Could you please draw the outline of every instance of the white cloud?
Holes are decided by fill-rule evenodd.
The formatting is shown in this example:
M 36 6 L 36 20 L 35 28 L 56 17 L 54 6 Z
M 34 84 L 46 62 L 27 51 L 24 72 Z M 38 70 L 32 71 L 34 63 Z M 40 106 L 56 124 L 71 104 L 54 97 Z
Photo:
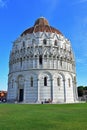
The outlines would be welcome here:
M 7 5 L 7 1 L 5 0 L 0 0 L 0 8 L 6 7 Z

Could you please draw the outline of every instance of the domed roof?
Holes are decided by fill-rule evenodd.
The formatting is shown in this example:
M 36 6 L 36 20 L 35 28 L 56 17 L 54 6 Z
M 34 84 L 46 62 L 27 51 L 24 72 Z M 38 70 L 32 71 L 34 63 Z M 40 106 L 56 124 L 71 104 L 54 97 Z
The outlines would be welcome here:
M 48 21 L 43 17 L 39 18 L 35 21 L 35 22 L 34 26 L 29 28 L 22 33 L 21 35 L 22 37 L 25 33 L 25 35 L 28 34 L 32 33 L 35 32 L 33 33 L 40 32 L 48 32 L 60 34 L 62 35 L 62 33 L 60 31 L 49 25 Z

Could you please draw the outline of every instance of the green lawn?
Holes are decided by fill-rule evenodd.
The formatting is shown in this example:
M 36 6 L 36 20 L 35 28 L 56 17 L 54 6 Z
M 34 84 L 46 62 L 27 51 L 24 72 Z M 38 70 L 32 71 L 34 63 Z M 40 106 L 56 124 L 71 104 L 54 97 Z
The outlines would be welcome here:
M 31 104 L 0 104 L 0 130 L 87 130 L 87 103 L 82 103 L 84 104 L 33 104 L 35 105 Z

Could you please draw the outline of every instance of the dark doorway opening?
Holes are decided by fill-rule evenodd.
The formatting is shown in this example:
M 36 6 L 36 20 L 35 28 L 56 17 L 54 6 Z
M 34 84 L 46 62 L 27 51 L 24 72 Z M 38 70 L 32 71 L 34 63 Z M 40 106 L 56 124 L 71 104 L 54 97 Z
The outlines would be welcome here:
M 42 65 L 42 55 L 40 55 L 39 58 L 39 64 Z
M 24 93 L 24 89 L 20 89 L 19 92 L 19 102 L 22 102 L 23 100 Z

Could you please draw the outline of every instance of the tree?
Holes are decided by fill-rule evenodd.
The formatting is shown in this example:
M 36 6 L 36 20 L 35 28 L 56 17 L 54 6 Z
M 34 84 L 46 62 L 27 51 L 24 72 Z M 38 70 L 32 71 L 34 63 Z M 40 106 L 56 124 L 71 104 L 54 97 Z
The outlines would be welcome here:
M 83 92 L 84 88 L 83 86 L 78 86 L 77 91 L 78 89 L 78 97 L 83 96 Z
M 84 90 L 87 90 L 87 86 L 86 87 L 85 85 Z

